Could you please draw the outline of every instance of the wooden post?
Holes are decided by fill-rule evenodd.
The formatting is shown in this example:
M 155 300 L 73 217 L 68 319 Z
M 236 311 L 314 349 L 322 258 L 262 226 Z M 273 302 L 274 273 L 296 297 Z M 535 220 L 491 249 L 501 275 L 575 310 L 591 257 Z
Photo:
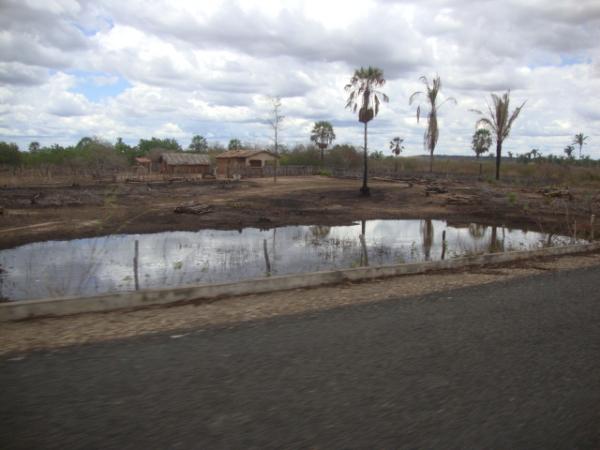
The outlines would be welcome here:
M 443 230 L 442 235 L 442 249 L 441 260 L 443 260 L 445 259 L 446 247 L 446 230 Z
M 576 243 L 577 237 L 577 222 L 575 219 L 574 223 L 573 234 L 573 243 Z
M 271 274 L 271 267 L 268 254 L 267 245 L 267 241 L 265 238 L 263 241 L 264 254 L 266 265 L 267 276 L 270 276 Z
M 592 214 L 590 220 L 590 241 L 593 241 L 594 239 L 594 232 L 595 220 L 595 216 L 596 215 Z
M 139 242 L 136 238 L 134 246 L 134 257 L 133 261 L 134 269 L 134 276 L 135 290 L 138 291 L 139 289 L 138 266 L 139 268 Z
M 361 234 L 359 237 L 361 243 L 363 258 L 363 263 L 364 267 L 369 265 L 368 258 L 367 248 L 366 244 L 365 235 Z

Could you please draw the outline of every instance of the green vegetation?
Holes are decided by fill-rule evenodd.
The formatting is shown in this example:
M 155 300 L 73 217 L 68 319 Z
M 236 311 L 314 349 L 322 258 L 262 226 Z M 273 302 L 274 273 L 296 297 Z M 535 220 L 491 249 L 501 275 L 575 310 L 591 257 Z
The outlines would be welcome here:
M 231 138 L 228 144 L 228 150 L 239 150 L 243 148 L 242 142 L 238 139 L 234 138 L 232 140 Z
M 208 144 L 206 139 L 203 136 L 199 135 L 194 135 L 188 147 L 188 151 L 198 153 L 203 153 L 207 152 L 208 148 Z
M 492 139 L 491 134 L 489 130 L 485 128 L 481 128 L 476 130 L 472 138 L 472 148 L 476 155 L 477 159 L 483 154 L 488 152 L 492 144 Z
M 311 142 L 314 142 L 321 151 L 321 163 L 325 162 L 324 161 L 324 151 L 336 138 L 333 128 L 330 122 L 326 121 L 319 121 L 314 124 L 311 134 L 310 138 Z

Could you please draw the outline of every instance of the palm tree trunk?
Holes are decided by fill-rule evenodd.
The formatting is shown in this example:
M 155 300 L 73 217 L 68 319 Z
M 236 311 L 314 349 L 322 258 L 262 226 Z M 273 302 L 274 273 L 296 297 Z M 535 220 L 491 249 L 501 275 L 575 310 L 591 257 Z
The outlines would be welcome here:
M 429 172 L 432 173 L 433 171 L 433 157 L 434 159 L 433 153 L 433 149 L 430 149 L 430 161 Z
M 501 158 L 502 142 L 501 140 L 497 140 L 496 151 L 496 174 L 495 179 L 498 180 L 500 179 L 500 170 Z
M 368 171 L 367 143 L 367 123 L 365 120 L 364 125 L 364 152 L 363 175 L 363 184 L 360 191 L 362 195 L 368 196 L 370 193 L 367 183 Z

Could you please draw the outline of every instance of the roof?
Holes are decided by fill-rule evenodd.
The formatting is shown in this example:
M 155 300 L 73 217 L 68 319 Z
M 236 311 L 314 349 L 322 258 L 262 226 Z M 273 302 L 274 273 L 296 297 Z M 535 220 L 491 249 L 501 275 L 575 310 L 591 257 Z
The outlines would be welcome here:
M 266 153 L 274 157 L 280 157 L 269 151 L 265 150 L 230 150 L 216 156 L 216 158 L 247 158 L 255 156 L 262 153 Z
M 144 157 L 135 157 L 135 161 L 141 164 L 147 164 L 152 163 L 152 160 L 148 158 Z
M 208 155 L 188 153 L 162 153 L 160 159 L 165 162 L 169 165 L 210 165 L 210 161 Z

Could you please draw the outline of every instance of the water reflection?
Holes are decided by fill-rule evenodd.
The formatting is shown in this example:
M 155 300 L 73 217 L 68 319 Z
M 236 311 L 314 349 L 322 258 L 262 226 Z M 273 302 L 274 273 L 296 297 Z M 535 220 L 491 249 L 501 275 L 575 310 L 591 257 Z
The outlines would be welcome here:
M 204 230 L 196 232 L 171 232 L 143 235 L 118 235 L 80 240 L 40 242 L 0 252 L 0 298 L 12 300 L 97 294 L 107 292 L 134 290 L 139 283 L 139 289 L 231 281 L 265 276 L 364 266 L 372 266 L 455 257 L 492 251 L 507 251 L 565 244 L 570 240 L 565 237 L 470 223 L 462 227 L 448 225 L 445 221 L 427 220 L 371 220 L 348 226 L 293 226 L 267 230 L 251 228 L 232 231 Z M 138 240 L 137 266 L 135 247 Z

